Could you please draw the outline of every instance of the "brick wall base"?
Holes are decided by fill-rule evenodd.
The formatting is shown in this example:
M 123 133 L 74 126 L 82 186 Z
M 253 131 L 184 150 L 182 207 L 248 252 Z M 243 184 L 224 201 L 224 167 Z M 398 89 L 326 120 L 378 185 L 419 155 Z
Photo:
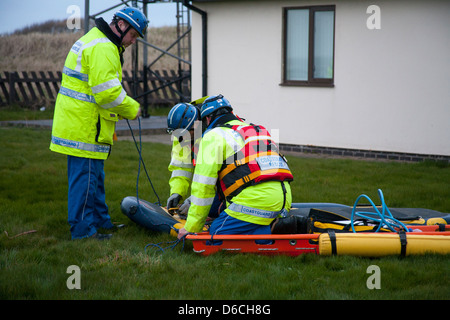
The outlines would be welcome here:
M 417 162 L 428 161 L 441 162 L 450 164 L 450 156 L 405 153 L 382 151 L 351 149 L 324 147 L 305 145 L 279 144 L 280 150 L 282 152 L 295 152 L 313 155 L 350 157 L 351 158 L 379 160 L 406 161 L 404 162 Z

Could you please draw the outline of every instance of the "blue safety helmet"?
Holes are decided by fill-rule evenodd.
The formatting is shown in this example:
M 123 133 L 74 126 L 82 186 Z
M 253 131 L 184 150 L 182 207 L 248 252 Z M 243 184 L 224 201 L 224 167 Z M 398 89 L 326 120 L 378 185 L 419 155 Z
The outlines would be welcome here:
M 170 110 L 168 115 L 167 122 L 167 133 L 171 134 L 174 131 L 178 129 L 184 129 L 180 133 L 181 136 L 185 131 L 190 130 L 193 126 L 195 121 L 199 119 L 199 110 L 194 106 L 188 103 L 178 103 Z
M 130 25 L 132 27 L 137 31 L 142 38 L 144 37 L 148 24 L 148 20 L 144 14 L 138 9 L 133 7 L 126 7 L 126 8 L 119 10 L 121 11 L 116 12 L 114 18 L 119 18 L 124 20 L 128 22 Z
M 204 119 L 205 117 L 210 115 L 214 113 L 218 110 L 222 108 L 226 108 L 230 111 L 232 111 L 233 110 L 229 101 L 220 94 L 219 95 L 211 96 L 204 101 L 201 108 L 201 119 Z

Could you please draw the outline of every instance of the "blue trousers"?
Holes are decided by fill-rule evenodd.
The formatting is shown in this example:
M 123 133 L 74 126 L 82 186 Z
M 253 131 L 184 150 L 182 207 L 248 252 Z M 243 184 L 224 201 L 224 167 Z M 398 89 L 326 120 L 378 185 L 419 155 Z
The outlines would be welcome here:
M 228 235 L 239 234 L 250 235 L 271 234 L 271 230 L 270 225 L 260 225 L 243 221 L 232 217 L 228 215 L 224 210 L 212 223 L 209 229 L 209 233 L 212 235 Z M 256 240 L 256 243 L 261 244 L 269 244 L 272 242 L 269 240 Z M 213 241 L 212 244 L 216 244 L 220 245 L 222 241 Z M 210 242 L 207 244 L 211 244 Z
M 113 227 L 108 211 L 108 207 L 105 202 L 104 173 L 104 160 L 100 160 L 68 156 L 68 222 L 70 226 L 70 231 L 73 239 L 89 237 L 95 234 L 99 228 L 104 228 L 108 229 Z
M 213 218 L 217 218 L 222 210 L 221 209 L 222 203 L 219 198 L 218 194 L 216 193 L 215 197 L 211 206 L 208 216 L 209 217 Z

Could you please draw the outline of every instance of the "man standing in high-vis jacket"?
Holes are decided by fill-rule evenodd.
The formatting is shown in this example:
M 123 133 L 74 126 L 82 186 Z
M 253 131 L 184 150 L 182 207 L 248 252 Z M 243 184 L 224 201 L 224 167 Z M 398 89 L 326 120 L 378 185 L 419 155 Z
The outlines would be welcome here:
M 72 239 L 91 237 L 99 239 L 109 239 L 111 234 L 98 234 L 98 228 L 113 229 L 105 199 L 104 176 L 104 163 L 111 151 L 116 122 L 121 118 L 134 119 L 140 116 L 141 111 L 139 103 L 127 95 L 121 83 L 122 78 L 123 53 L 125 48 L 135 43 L 138 37 L 144 37 L 149 21 L 139 9 L 127 7 L 116 13 L 111 23 L 107 24 L 102 18 L 96 19 L 96 26 L 75 42 L 67 56 L 63 70 L 61 87 L 56 100 L 50 150 L 67 155 L 68 161 L 68 218 Z
M 221 95 L 207 98 L 201 107 L 201 117 L 207 127 L 203 135 L 198 152 L 191 190 L 191 202 L 185 226 L 178 233 L 178 238 L 182 238 L 188 233 L 201 232 L 217 191 L 226 204 L 226 208 L 212 223 L 209 230 L 212 236 L 220 234 L 271 234 L 270 225 L 275 218 L 284 216 L 291 207 L 292 197 L 289 183 L 293 178 L 285 159 L 279 153 L 278 148 L 264 127 L 247 124 L 233 114 L 230 102 Z

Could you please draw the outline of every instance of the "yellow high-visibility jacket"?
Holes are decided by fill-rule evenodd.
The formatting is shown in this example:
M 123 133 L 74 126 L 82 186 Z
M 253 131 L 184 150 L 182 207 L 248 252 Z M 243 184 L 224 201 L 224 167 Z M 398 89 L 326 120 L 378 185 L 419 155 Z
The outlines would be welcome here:
M 202 229 L 216 194 L 215 188 L 222 165 L 225 160 L 244 146 L 244 141 L 241 135 L 236 131 L 230 128 L 222 127 L 217 127 L 205 133 L 202 139 L 200 145 L 195 168 L 191 190 L 191 202 L 185 227 L 188 232 L 200 232 Z M 237 195 L 231 199 L 232 203 L 248 207 L 275 212 L 283 210 L 283 203 L 285 203 L 284 209 L 290 210 L 292 200 L 292 196 L 290 186 L 288 182 L 272 181 L 268 181 L 247 187 Z M 274 219 L 233 211 L 228 208 L 225 210 L 227 214 L 237 219 L 252 223 L 263 225 L 269 225 Z M 241 121 L 233 120 L 226 123 L 230 125 L 244 125 Z M 286 191 L 285 196 L 281 184 L 284 184 Z
M 122 79 L 122 68 L 118 46 L 114 43 L 98 28 L 94 27 L 73 45 L 66 59 L 63 71 L 61 87 L 56 100 L 50 149 L 56 152 L 74 156 L 96 159 L 107 159 L 112 145 L 116 122 L 119 120 L 119 116 L 129 119 L 135 119 L 139 108 L 139 103 L 127 95 L 121 83 Z
M 169 165 L 168 170 L 172 173 L 169 181 L 170 191 L 170 195 L 176 193 L 182 196 L 183 199 L 186 199 L 191 185 L 194 169 L 193 158 L 195 155 L 191 154 L 194 152 L 190 141 L 183 141 L 180 143 L 178 138 L 174 136 L 172 146 L 171 161 Z M 194 143 L 199 144 L 199 139 Z
M 192 139 L 185 140 L 180 143 L 180 139 L 174 135 L 172 145 L 171 160 L 168 169 L 172 174 L 169 180 L 170 191 L 170 195 L 176 193 L 182 196 L 183 199 L 186 199 L 191 185 L 194 169 L 194 162 L 198 152 L 198 148 L 201 138 L 202 137 L 196 138 L 194 133 L 194 146 L 192 146 Z M 209 96 L 205 96 L 190 102 L 194 106 L 200 106 Z

